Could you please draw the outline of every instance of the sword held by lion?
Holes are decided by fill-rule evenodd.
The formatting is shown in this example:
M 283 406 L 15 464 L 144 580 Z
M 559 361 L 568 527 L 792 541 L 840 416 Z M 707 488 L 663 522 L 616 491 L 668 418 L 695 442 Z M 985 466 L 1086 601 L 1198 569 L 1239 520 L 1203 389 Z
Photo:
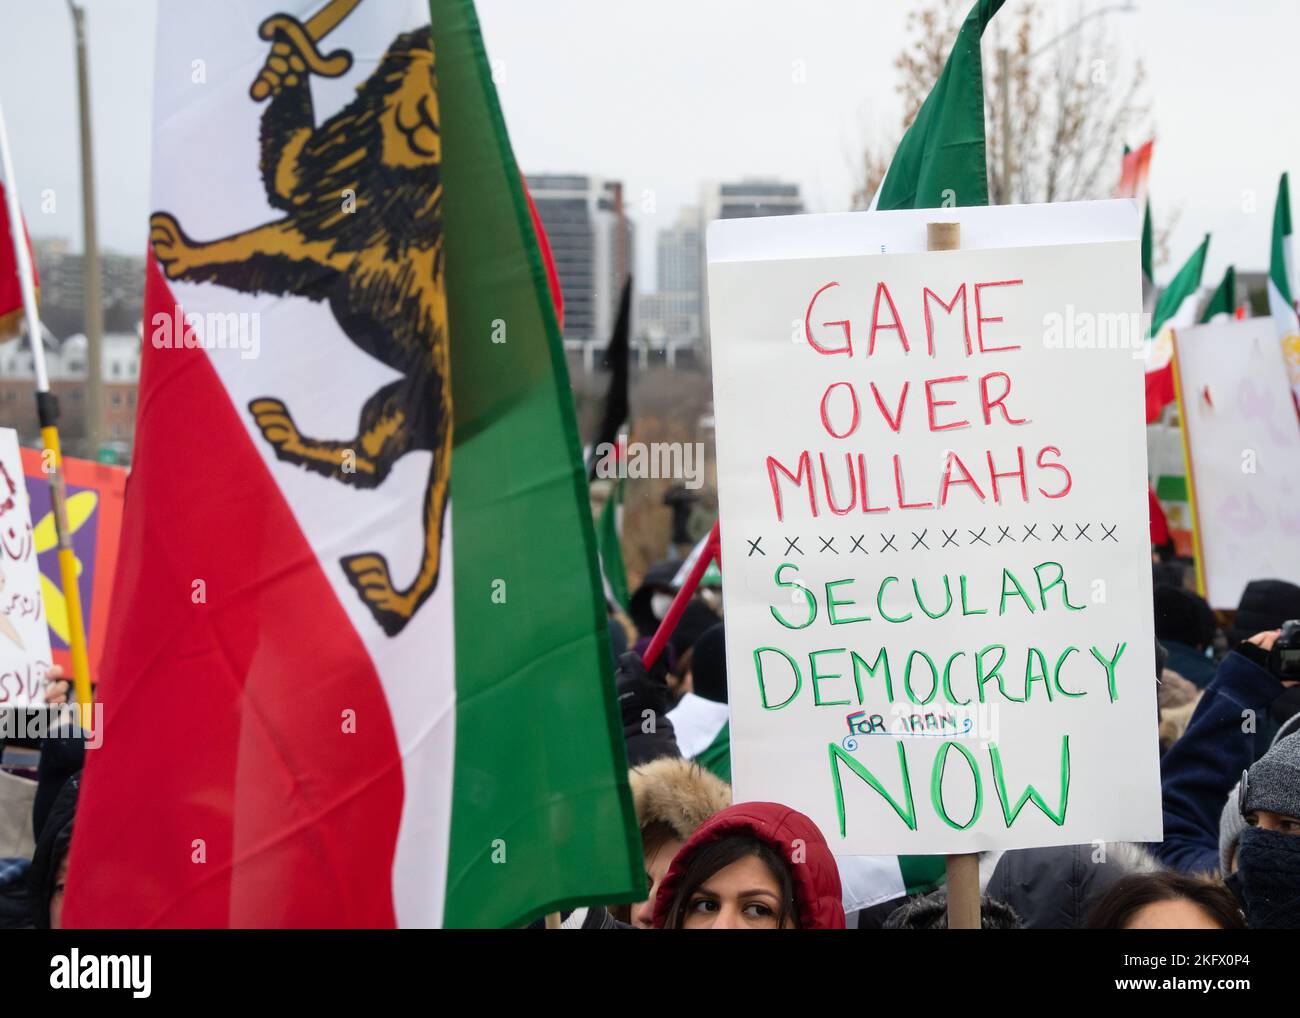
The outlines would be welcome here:
M 258 32 L 271 42 L 270 54 L 249 91 L 253 102 L 270 100 L 261 117 L 261 174 L 269 203 L 284 216 L 243 232 L 201 243 L 190 238 L 172 214 L 160 210 L 151 217 L 151 245 L 167 279 L 213 283 L 243 292 L 298 296 L 328 304 L 343 333 L 360 349 L 402 374 L 364 402 L 355 438 L 336 442 L 303 436 L 283 401 L 270 395 L 251 400 L 247 410 L 279 460 L 362 490 L 380 486 L 400 456 L 419 449 L 433 453 L 422 509 L 423 541 L 418 572 L 409 587 L 397 588 L 384 555 L 365 551 L 339 560 L 346 576 L 386 635 L 397 635 L 435 589 L 440 571 L 444 517 L 449 494 L 452 418 L 442 223 L 441 143 L 433 49 L 428 26 L 398 36 L 349 104 L 319 125 L 315 123 L 309 75 L 338 77 L 352 66 L 346 50 L 323 55 L 315 45 L 356 7 L 361 0 L 332 0 L 304 23 L 285 13 L 266 18 Z

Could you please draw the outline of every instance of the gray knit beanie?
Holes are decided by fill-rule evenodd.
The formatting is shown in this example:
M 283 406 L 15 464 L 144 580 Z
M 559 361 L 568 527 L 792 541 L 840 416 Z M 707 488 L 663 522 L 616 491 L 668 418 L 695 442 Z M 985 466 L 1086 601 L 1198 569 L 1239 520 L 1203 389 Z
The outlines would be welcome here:
M 1269 750 L 1247 770 L 1243 813 L 1261 809 L 1300 818 L 1300 737 L 1293 735 L 1276 740 Z
M 1240 785 L 1238 783 L 1229 794 L 1220 818 L 1219 839 L 1220 873 L 1226 878 L 1231 872 L 1230 866 L 1232 855 L 1246 826 L 1245 820 L 1240 809 L 1238 797 Z

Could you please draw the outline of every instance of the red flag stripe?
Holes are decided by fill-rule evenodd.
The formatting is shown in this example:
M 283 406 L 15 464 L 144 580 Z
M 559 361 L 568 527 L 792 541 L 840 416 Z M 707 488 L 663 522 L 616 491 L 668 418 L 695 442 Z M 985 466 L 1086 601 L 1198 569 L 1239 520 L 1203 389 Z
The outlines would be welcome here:
M 393 926 L 392 867 L 403 798 L 402 768 L 390 710 L 374 666 L 203 349 L 152 348 L 145 342 L 135 462 L 128 489 L 114 599 L 100 693 L 105 706 L 102 747 L 89 751 L 70 863 L 65 922 L 72 927 Z M 145 322 L 176 305 L 153 260 L 148 269 Z

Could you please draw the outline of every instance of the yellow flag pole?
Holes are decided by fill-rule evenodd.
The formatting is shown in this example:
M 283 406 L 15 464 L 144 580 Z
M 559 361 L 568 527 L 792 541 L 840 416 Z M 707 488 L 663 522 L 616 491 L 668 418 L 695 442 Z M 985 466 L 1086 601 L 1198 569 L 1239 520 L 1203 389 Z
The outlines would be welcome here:
M 77 561 L 72 547 L 66 509 L 66 487 L 63 474 L 61 449 L 57 427 L 58 411 L 57 399 L 49 390 L 30 253 L 27 247 L 2 105 L 0 107 L 0 163 L 3 167 L 11 233 L 36 377 L 36 403 L 44 450 L 43 467 L 49 479 L 52 510 L 55 523 L 61 584 L 66 603 L 74 687 L 83 730 L 90 731 L 92 699 L 88 656 L 77 573 Z M 91 372 L 101 369 L 97 363 L 87 366 Z

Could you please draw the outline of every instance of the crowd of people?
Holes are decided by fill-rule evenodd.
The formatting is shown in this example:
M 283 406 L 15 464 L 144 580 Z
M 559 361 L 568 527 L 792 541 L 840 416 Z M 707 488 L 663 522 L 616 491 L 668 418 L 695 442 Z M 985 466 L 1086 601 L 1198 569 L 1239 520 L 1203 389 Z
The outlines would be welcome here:
M 1183 586 L 1181 571 L 1157 565 L 1154 602 L 1159 713 L 1164 839 L 1158 844 L 1086 844 L 983 853 L 979 863 L 983 928 L 1300 928 L 1300 684 L 1279 674 L 1273 649 L 1284 623 L 1300 617 L 1300 586 L 1278 579 L 1249 583 L 1229 625 L 1221 626 L 1206 601 Z M 576 909 L 561 916 L 563 928 L 676 928 L 925 929 L 948 925 L 944 887 L 864 906 L 847 894 L 839 860 L 814 822 L 790 806 L 768 802 L 732 803 L 724 626 L 717 589 L 706 589 L 690 601 L 658 661 L 647 671 L 641 657 L 672 602 L 677 562 L 649 569 L 626 614 L 610 614 L 618 694 L 649 893 L 643 902 Z M 62 727 L 33 746 L 40 750 L 31 815 L 33 851 L 29 857 L 0 859 L 0 928 L 58 928 L 85 745 L 71 713 Z M 46 699 L 53 707 L 69 702 L 69 684 L 56 666 L 50 673 Z
M 981 921 L 984 928 L 1300 928 L 1300 695 L 1300 685 L 1279 673 L 1272 650 L 1285 622 L 1300 618 L 1300 586 L 1280 579 L 1250 582 L 1228 624 L 1223 626 L 1205 600 L 1185 587 L 1183 566 L 1171 561 L 1153 566 L 1159 724 L 1164 840 L 1154 844 L 1084 844 L 983 853 L 980 859 Z M 855 928 L 918 929 L 947 927 L 948 911 L 944 887 L 862 907 L 846 892 L 845 859 L 836 859 L 821 831 L 807 816 L 785 805 L 767 802 L 731 803 L 724 624 L 717 589 L 705 589 L 689 602 L 662 655 L 647 672 L 641 658 L 672 602 L 679 561 L 653 566 L 631 598 L 627 615 L 613 609 L 609 623 L 617 658 L 617 683 L 649 896 L 637 905 L 578 909 L 563 916 L 563 926 L 593 928 Z

